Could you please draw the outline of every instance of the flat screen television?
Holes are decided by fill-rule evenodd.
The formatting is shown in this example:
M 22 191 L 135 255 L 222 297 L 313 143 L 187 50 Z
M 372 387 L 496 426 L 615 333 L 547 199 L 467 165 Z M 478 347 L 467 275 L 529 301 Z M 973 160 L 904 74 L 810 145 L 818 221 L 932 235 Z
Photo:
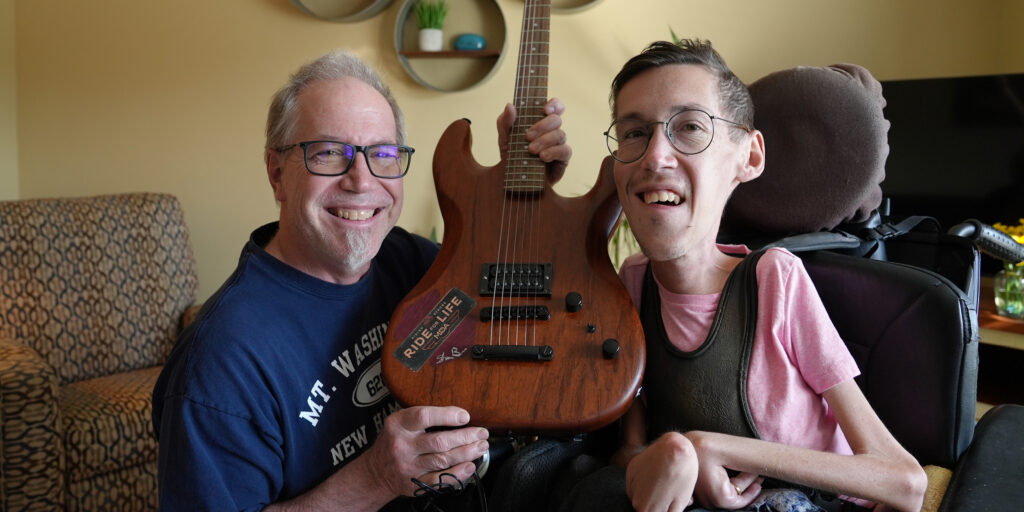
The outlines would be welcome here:
M 887 104 L 883 112 L 891 124 L 889 134 L 890 153 L 886 163 L 886 177 L 882 185 L 884 195 L 890 199 L 891 213 L 896 216 L 925 215 L 936 217 L 944 230 L 972 217 L 989 224 L 999 222 L 1015 226 L 1024 215 L 1024 73 L 1014 74 L 884 81 L 882 85 Z M 983 270 L 998 268 L 998 262 L 983 263 Z

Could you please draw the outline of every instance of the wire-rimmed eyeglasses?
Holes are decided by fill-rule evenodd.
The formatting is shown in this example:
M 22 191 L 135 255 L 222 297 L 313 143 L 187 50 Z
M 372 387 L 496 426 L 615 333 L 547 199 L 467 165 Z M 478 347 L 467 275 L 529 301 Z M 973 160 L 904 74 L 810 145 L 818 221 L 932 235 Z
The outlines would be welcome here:
M 276 151 L 283 153 L 297 146 L 302 148 L 305 167 L 309 173 L 320 176 L 339 176 L 349 171 L 353 164 L 356 153 L 361 152 L 372 175 L 379 178 L 390 179 L 400 178 L 407 174 L 414 148 L 395 144 L 379 144 L 363 146 L 328 140 L 318 140 L 316 141 L 306 141 L 277 148 Z
M 698 109 L 684 109 L 674 114 L 666 121 L 647 122 L 639 119 L 629 118 L 614 121 L 604 133 L 608 150 L 615 159 L 623 163 L 631 163 L 637 161 L 645 154 L 654 133 L 654 125 L 664 125 L 665 135 L 673 147 L 681 153 L 688 155 L 698 154 L 707 149 L 713 140 L 715 132 L 714 120 L 720 120 L 749 131 L 749 127 L 743 124 L 719 117 Z

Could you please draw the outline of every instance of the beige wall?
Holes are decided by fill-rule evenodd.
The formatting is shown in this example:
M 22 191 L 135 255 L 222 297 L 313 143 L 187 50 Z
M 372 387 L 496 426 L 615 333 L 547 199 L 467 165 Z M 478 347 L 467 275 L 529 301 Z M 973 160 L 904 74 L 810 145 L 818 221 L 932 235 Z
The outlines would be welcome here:
M 0 200 L 18 199 L 17 129 L 15 75 L 14 0 L 0 0 Z
M 180 0 L 173 2 L 126 0 L 14 0 L 14 23 L 0 22 L 0 185 L 9 186 L 12 145 L 21 162 L 15 177 L 22 198 L 161 190 L 182 198 L 200 270 L 200 299 L 212 293 L 230 272 L 251 229 L 277 216 L 262 165 L 262 133 L 268 97 L 299 64 L 335 47 L 347 47 L 380 69 L 390 83 L 409 117 L 410 142 L 418 149 L 406 184 L 407 198 L 402 224 L 423 234 L 442 223 L 432 191 L 430 164 L 439 133 L 455 118 L 474 119 L 475 157 L 486 166 L 496 162 L 494 118 L 511 95 L 516 59 L 508 54 L 488 81 L 467 91 L 439 94 L 415 83 L 398 64 L 392 40 L 396 16 L 405 0 L 395 0 L 383 13 L 362 22 L 344 24 L 321 21 L 301 13 L 286 0 Z M 947 0 L 771 1 L 603 0 L 587 10 L 553 17 L 549 94 L 565 98 L 570 106 L 565 122 L 576 151 L 568 176 L 557 190 L 573 196 L 589 190 L 604 152 L 601 134 L 608 122 L 607 86 L 621 63 L 655 38 L 668 38 L 669 24 L 679 35 L 711 38 L 743 80 L 751 81 L 778 68 L 848 61 L 865 65 L 881 79 L 1015 72 L 1024 72 L 1024 42 L 1019 32 L 1024 10 L 1016 0 L 951 1 Z M 510 50 L 517 46 L 522 0 L 496 0 L 507 22 Z M 3 105 L 3 96 L 16 78 L 17 116 Z M 4 65 L 4 42 L 14 33 L 15 66 Z M 16 144 L 4 138 L 4 129 L 17 123 Z M 10 11 L 10 0 L 0 0 L 0 16 Z

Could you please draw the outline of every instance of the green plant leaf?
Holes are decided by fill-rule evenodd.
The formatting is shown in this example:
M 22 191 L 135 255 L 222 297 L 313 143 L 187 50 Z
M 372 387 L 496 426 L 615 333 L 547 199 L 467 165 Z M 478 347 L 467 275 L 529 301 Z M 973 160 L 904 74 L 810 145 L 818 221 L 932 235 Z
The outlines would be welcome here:
M 418 20 L 420 29 L 430 28 L 441 29 L 448 13 L 448 7 L 445 0 L 421 0 L 415 5 L 415 10 Z

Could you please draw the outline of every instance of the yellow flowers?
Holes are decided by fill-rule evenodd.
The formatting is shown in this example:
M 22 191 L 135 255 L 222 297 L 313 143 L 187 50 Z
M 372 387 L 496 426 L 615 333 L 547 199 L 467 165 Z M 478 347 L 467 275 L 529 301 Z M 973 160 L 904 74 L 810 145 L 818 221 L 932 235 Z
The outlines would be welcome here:
M 1018 219 L 1019 224 L 1015 226 L 1010 226 L 997 222 L 992 225 L 995 229 L 1007 234 L 1017 242 L 1023 244 L 1024 244 L 1024 218 Z M 1024 261 L 1015 264 L 1019 267 L 1024 267 Z

